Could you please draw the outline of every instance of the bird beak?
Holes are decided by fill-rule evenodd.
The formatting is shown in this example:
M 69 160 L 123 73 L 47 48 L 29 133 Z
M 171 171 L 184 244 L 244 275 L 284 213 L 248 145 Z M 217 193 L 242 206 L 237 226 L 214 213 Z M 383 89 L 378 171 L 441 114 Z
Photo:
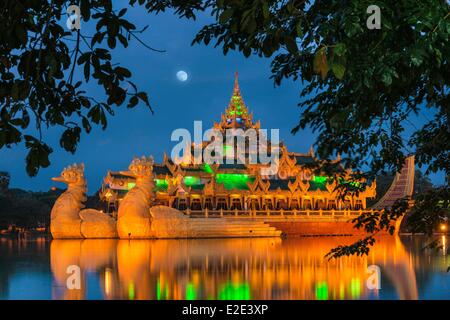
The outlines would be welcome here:
M 65 179 L 61 176 L 57 177 L 55 177 L 51 178 L 51 180 L 59 182 L 65 182 Z

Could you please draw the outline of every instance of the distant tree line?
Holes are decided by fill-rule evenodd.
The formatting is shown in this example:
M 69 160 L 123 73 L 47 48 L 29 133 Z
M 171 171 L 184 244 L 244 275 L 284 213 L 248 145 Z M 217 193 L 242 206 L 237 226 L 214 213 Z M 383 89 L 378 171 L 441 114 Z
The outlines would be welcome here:
M 57 188 L 46 191 L 42 191 L 36 192 L 23 190 L 18 188 L 9 188 L 10 177 L 9 173 L 0 171 L 0 229 L 5 229 L 12 225 L 18 227 L 23 227 L 29 229 L 39 227 L 49 227 L 50 223 L 50 211 L 57 198 L 65 191 Z M 101 208 L 101 204 L 99 198 L 98 193 L 88 197 L 86 205 L 91 208 Z

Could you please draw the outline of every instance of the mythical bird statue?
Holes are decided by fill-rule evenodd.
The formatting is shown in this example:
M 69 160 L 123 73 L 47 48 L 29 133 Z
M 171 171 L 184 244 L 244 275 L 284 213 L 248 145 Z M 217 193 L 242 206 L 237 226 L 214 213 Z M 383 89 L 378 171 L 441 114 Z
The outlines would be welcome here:
M 151 226 L 152 218 L 150 211 L 151 202 L 154 197 L 154 184 L 153 165 L 154 161 L 152 157 L 134 158 L 129 167 L 129 171 L 121 172 L 122 174 L 136 178 L 136 184 L 126 195 L 121 202 L 119 207 L 118 214 L 117 230 L 120 238 L 130 239 L 131 238 L 152 238 Z
M 50 228 L 52 236 L 56 239 L 61 238 L 117 238 L 116 221 L 107 214 L 97 210 L 91 209 L 87 209 L 83 210 L 86 199 L 86 193 L 87 189 L 86 182 L 84 175 L 84 164 L 74 164 L 63 170 L 60 177 L 52 178 L 52 180 L 68 184 L 67 190 L 59 196 L 54 205 L 51 212 L 51 223 Z

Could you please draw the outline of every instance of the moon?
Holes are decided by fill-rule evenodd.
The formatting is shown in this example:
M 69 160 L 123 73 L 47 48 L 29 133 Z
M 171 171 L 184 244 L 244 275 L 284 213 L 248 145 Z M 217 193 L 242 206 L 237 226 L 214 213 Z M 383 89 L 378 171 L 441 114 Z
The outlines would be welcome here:
M 188 75 L 185 71 L 181 70 L 176 73 L 176 75 L 178 80 L 182 82 L 184 82 L 188 79 Z

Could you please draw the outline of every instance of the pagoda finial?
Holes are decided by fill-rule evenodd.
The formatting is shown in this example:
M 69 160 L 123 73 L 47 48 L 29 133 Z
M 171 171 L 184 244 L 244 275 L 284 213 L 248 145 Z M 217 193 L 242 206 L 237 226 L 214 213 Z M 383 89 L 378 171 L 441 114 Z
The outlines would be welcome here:
M 252 115 L 249 114 L 246 106 L 241 95 L 239 86 L 238 77 L 238 73 L 236 70 L 235 75 L 235 80 L 233 92 L 229 104 L 222 117 L 221 121 L 218 125 L 221 129 L 228 128 L 253 128 Z
M 239 88 L 238 77 L 238 71 L 235 71 L 235 77 L 234 90 L 235 92 L 239 92 Z

